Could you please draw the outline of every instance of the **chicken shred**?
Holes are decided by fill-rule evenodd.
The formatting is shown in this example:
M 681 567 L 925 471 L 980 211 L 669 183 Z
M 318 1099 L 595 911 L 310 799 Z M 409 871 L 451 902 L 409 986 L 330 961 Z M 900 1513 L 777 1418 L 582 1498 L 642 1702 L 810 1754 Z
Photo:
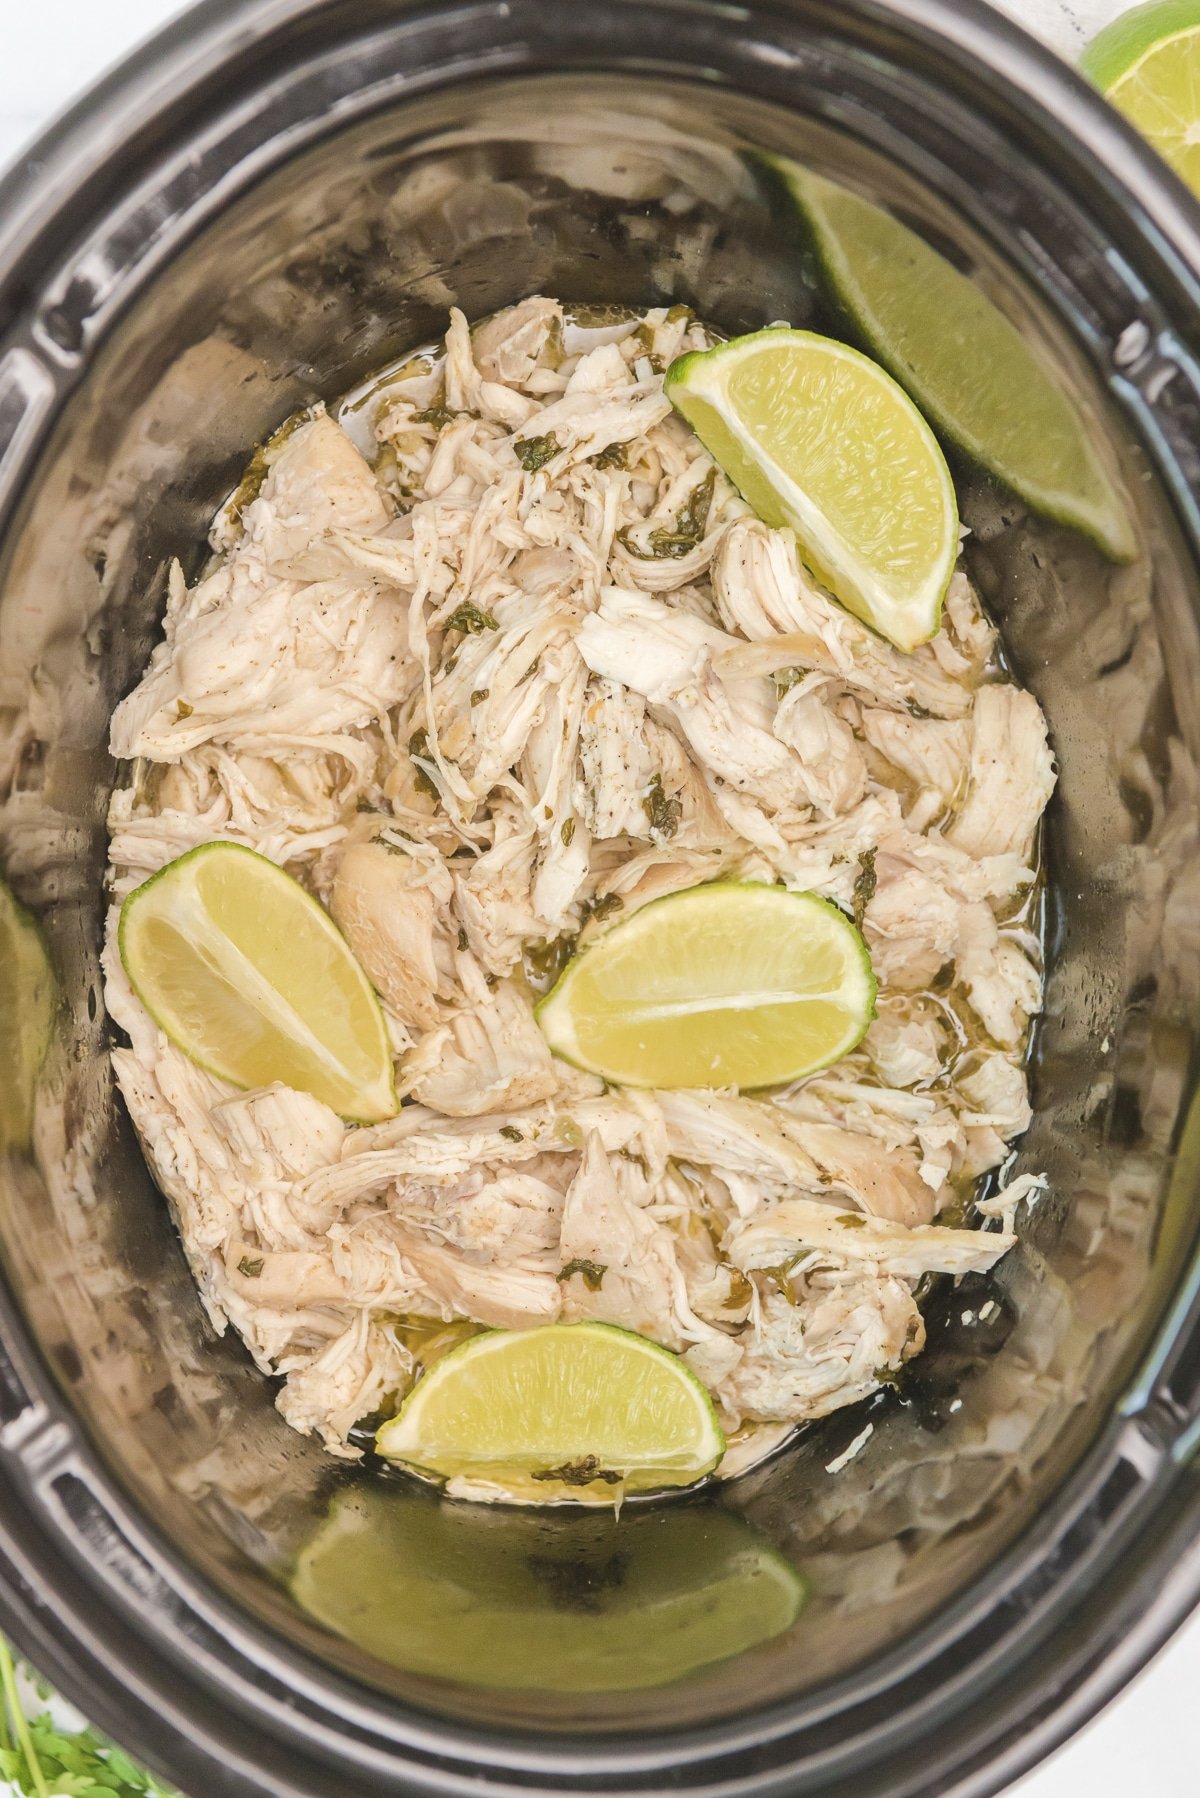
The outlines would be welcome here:
M 840 608 L 802 566 L 792 535 L 759 522 L 664 397 L 662 369 L 714 339 L 683 307 L 588 323 L 537 295 L 471 329 L 456 310 L 442 347 L 412 357 L 351 408 L 309 411 L 266 445 L 259 475 L 217 514 L 210 564 L 193 585 L 171 569 L 162 642 L 112 721 L 111 748 L 132 770 L 110 805 L 110 879 L 117 899 L 187 849 L 215 839 L 247 844 L 286 868 L 326 904 L 382 997 L 405 1107 L 387 1124 L 351 1129 L 317 1100 L 281 1086 L 243 1094 L 190 1063 L 155 1026 L 128 985 L 110 928 L 106 962 L 108 1009 L 129 1043 L 112 1051 L 115 1074 L 217 1330 L 233 1324 L 261 1368 L 284 1377 L 278 1408 L 291 1425 L 351 1459 L 355 1423 L 400 1401 L 429 1329 L 596 1318 L 638 1330 L 680 1353 L 712 1391 L 726 1426 L 762 1425 L 764 1438 L 863 1398 L 922 1348 L 919 1280 L 990 1267 L 1015 1238 L 940 1224 L 1030 1121 L 1022 1048 L 1042 995 L 1039 949 L 1025 906 L 1054 771 L 1041 709 L 993 660 L 994 634 L 964 574 L 954 575 L 938 639 L 905 657 Z M 880 984 L 877 1016 L 861 1046 L 835 1067 L 777 1095 L 615 1091 L 553 1059 L 532 1015 L 537 983 L 571 945 L 659 896 L 718 876 L 772 882 L 830 897 L 860 919 Z

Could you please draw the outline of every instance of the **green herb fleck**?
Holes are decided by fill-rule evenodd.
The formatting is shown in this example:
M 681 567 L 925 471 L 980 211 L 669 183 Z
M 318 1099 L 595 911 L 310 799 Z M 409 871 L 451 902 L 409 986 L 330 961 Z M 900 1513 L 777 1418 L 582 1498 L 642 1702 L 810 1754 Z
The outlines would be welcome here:
M 857 1229 L 865 1227 L 866 1219 L 860 1214 L 838 1214 L 833 1221 L 846 1228 Z
M 536 992 L 545 993 L 554 985 L 574 953 L 576 940 L 573 936 L 564 936 L 548 941 L 543 940 L 527 943 L 524 947 L 524 961 L 526 977 Z
M 470 705 L 473 708 L 484 702 L 488 698 L 490 693 L 490 689 L 484 688 L 473 690 L 470 695 Z
M 655 558 L 679 559 L 691 553 L 703 539 L 715 486 L 716 468 L 710 468 L 706 476 L 692 489 L 678 515 L 674 530 L 657 529 L 651 532 L 649 538 L 651 553 Z
M 656 772 L 653 777 L 647 794 L 643 797 L 642 804 L 649 821 L 652 833 L 661 838 L 671 838 L 676 834 L 683 810 L 681 800 L 677 797 L 668 795 L 664 790 L 661 774 Z
M 804 1259 L 808 1251 L 802 1248 L 781 1263 L 756 1270 L 772 1282 L 789 1305 L 795 1306 L 797 1302 L 796 1295 L 792 1287 L 790 1277 L 797 1264 Z
M 457 934 L 457 947 L 460 952 L 466 952 L 469 946 L 469 941 L 467 933 L 465 929 L 460 927 Z
M 176 713 L 177 721 L 182 721 L 193 715 L 194 707 L 183 699 L 177 701 Z
M 408 752 L 413 761 L 414 773 L 414 784 L 417 790 L 436 800 L 440 799 L 439 789 L 428 770 L 422 765 L 422 759 L 430 761 L 428 735 L 426 729 L 420 729 L 411 735 L 408 741 Z
M 584 906 L 583 913 L 585 919 L 590 917 L 600 922 L 617 911 L 623 909 L 623 900 L 618 894 L 609 893 L 602 895 L 598 895 Z
M 728 1307 L 733 1308 L 743 1308 L 751 1303 L 753 1296 L 753 1287 L 744 1273 L 731 1267 L 728 1271 L 729 1277 L 729 1288 Z
M 493 615 L 482 610 L 469 601 L 464 601 L 450 614 L 445 623 L 446 629 L 458 630 L 468 634 L 480 634 L 486 630 L 495 630 L 499 628 L 498 622 Z
M 264 1257 L 243 1256 L 239 1261 L 238 1266 L 239 1273 L 248 1278 L 258 1278 L 262 1274 L 264 1266 Z
M 588 1455 L 574 1462 L 565 1463 L 558 1467 L 532 1473 L 532 1479 L 540 1481 L 557 1481 L 569 1486 L 581 1487 L 599 1481 L 612 1485 L 619 1484 L 625 1477 L 624 1473 L 603 1468 L 595 1455 Z
M 524 1141 L 524 1136 L 521 1130 L 513 1125 L 507 1125 L 499 1127 L 499 1134 L 503 1137 L 515 1143 Z
M 413 422 L 435 425 L 440 430 L 453 422 L 457 414 L 443 404 L 435 404 L 413 415 Z
M 553 433 L 540 436 L 513 440 L 513 446 L 518 462 L 525 471 L 531 473 L 538 471 L 556 455 L 560 452 L 561 446 Z
M 579 1274 L 590 1291 L 598 1291 L 601 1287 L 604 1275 L 607 1270 L 607 1264 L 600 1264 L 591 1260 L 576 1257 L 563 1266 L 556 1277 L 557 1283 L 564 1283 L 570 1280 L 575 1274 Z
M 861 929 L 865 913 L 876 891 L 878 882 L 876 871 L 876 849 L 872 848 L 861 853 L 859 859 L 860 871 L 856 879 L 854 887 L 853 913 L 855 925 Z
M 627 469 L 629 465 L 628 461 L 627 446 L 624 442 L 615 442 L 609 444 L 592 458 L 595 467 L 599 469 Z
M 786 693 L 801 682 L 808 671 L 800 666 L 794 666 L 775 671 L 774 677 L 777 698 L 782 699 Z
M 560 838 L 564 847 L 569 847 L 575 834 L 576 822 L 575 817 L 569 817 L 563 821 L 560 830 Z

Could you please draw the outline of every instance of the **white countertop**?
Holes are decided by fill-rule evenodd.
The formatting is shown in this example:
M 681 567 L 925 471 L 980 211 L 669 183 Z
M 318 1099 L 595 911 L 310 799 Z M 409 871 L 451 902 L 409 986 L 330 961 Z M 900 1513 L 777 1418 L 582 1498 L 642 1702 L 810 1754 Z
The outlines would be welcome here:
M 1175 1639 L 1142 1678 L 1116 1700 L 1100 1718 L 1048 1763 L 1011 1790 L 1014 1798 L 1198 1798 L 1200 1782 L 1200 1614 Z M 4 0 L 0 89 L 0 166 L 12 158 L 42 123 L 138 41 L 185 9 L 171 0 Z M 999 0 L 1000 7 L 1069 58 L 1074 56 L 1091 35 L 1124 8 L 1124 0 Z

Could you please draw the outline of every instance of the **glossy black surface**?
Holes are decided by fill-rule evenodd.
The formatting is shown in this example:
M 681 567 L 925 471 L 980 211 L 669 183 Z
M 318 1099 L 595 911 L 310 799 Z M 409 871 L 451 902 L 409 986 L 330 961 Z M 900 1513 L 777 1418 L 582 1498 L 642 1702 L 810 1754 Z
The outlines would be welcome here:
M 1197 606 L 1197 220 L 1193 205 L 1074 77 L 980 7 L 917 3 L 405 6 L 255 2 L 199 8 L 66 119 L 0 191 L 0 843 L 7 877 L 44 920 L 64 999 L 36 1123 L 34 1161 L 11 1156 L 0 1177 L 0 1620 L 88 1711 L 196 1797 L 493 1789 L 916 1794 L 992 1792 L 1072 1725 L 1147 1654 L 1200 1591 L 1193 1436 L 1200 1405 L 1193 1031 L 1200 988 L 1196 838 L 1200 708 Z M 1036 1117 L 1018 1165 L 1051 1173 L 1052 1191 L 991 1294 L 938 1294 L 934 1348 L 910 1388 L 822 1426 L 769 1465 L 709 1498 L 803 1571 L 813 1595 L 790 1631 L 678 1684 L 618 1694 L 491 1688 L 398 1670 L 308 1620 L 288 1596 L 287 1574 L 350 1475 L 286 1429 L 242 1352 L 208 1331 L 173 1233 L 110 1089 L 98 974 L 108 712 L 149 653 L 170 555 L 197 566 L 206 522 L 255 441 L 303 400 L 335 394 L 399 349 L 438 330 L 450 302 L 478 315 L 539 288 L 576 299 L 687 300 L 727 331 L 822 317 L 810 260 L 743 152 L 782 151 L 892 207 L 981 283 L 1070 390 L 1133 498 L 1143 553 L 1126 569 L 963 470 L 970 564 L 1052 726 L 1062 777 L 1049 825 L 1053 959 L 1035 1072 Z M 869 1442 L 838 1476 L 825 1469 L 869 1422 Z M 499 1519 L 494 1554 L 527 1557 Z

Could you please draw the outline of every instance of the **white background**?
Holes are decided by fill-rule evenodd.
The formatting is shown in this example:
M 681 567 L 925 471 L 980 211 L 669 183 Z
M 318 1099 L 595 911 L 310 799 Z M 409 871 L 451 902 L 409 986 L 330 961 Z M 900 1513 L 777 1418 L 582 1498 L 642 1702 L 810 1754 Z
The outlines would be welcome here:
M 1200 1793 L 1200 1616 L 1183 1631 L 1142 1679 L 1060 1754 L 1012 1790 L 1009 1798 L 1197 1798 Z M 16 158 L 33 131 L 139 39 L 178 15 L 183 8 L 167 0 L 0 0 L 0 164 Z M 999 0 L 1003 8 L 1065 55 L 1073 57 L 1092 33 L 1122 10 L 1126 0 Z

